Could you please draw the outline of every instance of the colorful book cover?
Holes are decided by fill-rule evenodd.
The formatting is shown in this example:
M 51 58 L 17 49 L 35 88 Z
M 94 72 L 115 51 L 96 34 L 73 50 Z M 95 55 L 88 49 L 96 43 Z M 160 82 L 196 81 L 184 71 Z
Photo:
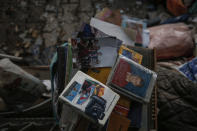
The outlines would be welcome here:
M 100 125 L 104 126 L 111 113 L 115 106 L 120 96 L 109 88 L 100 82 L 92 78 L 84 73 L 80 71 L 79 70 L 69 83 L 62 93 L 59 98 L 66 103 L 72 106 L 73 107 L 83 115 L 93 121 L 99 124 Z
M 178 70 L 185 76 L 192 81 L 196 83 L 197 81 L 197 63 L 196 65 L 197 61 L 197 57 L 193 59 L 192 60 L 178 67 Z
M 110 74 L 110 76 L 108 80 L 107 85 L 114 89 L 120 93 L 136 100 L 138 100 L 144 102 L 149 102 L 151 97 L 152 91 L 155 84 L 156 78 L 157 77 L 156 73 L 148 69 L 129 59 L 125 57 L 120 55 L 117 61 Z
M 141 64 L 143 56 L 140 54 L 128 48 L 123 45 L 122 45 L 119 50 L 119 54 L 120 54 L 130 59 L 131 59 L 136 62 L 140 64 Z

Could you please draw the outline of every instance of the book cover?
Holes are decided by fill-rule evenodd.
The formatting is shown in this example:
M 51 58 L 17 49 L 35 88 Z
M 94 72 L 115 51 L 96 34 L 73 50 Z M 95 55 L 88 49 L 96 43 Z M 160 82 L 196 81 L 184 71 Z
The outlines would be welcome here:
M 197 57 L 188 62 L 178 67 L 178 70 L 179 72 L 190 80 L 196 83 L 197 83 L 197 66 L 196 65 L 197 61 Z
M 119 54 L 120 54 L 130 59 L 131 59 L 136 62 L 140 64 L 141 64 L 143 56 L 140 54 L 136 52 L 135 51 L 128 48 L 123 45 L 122 45 L 119 50 Z
M 127 46 L 127 48 L 128 48 L 135 51 L 136 52 L 142 55 L 143 57 L 141 64 L 142 65 L 147 68 L 151 70 L 155 70 L 155 67 L 154 69 L 156 60 L 155 55 L 155 51 L 152 49 L 145 48 L 141 47 L 131 46 Z
M 156 78 L 157 77 L 156 73 L 148 69 L 129 59 L 123 56 L 119 56 L 119 57 L 116 63 L 111 72 L 108 80 L 107 85 L 111 87 L 120 93 L 125 95 L 136 100 L 148 103 L 150 100 L 152 91 L 155 84 Z
M 66 87 L 62 93 L 59 98 L 64 102 L 68 104 L 74 108 L 80 113 L 94 122 L 98 123 L 99 125 L 104 126 L 104 125 L 109 117 L 118 100 L 120 96 L 109 88 L 100 82 L 80 71 L 79 70 Z

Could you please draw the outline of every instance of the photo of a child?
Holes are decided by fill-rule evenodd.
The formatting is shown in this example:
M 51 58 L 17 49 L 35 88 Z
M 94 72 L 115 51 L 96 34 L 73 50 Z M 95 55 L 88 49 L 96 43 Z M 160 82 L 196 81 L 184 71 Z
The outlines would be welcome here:
M 136 94 L 134 95 L 139 96 L 144 98 L 146 95 L 147 90 L 149 86 L 151 78 L 152 78 L 152 74 L 145 71 L 140 68 L 139 68 L 135 65 L 131 63 L 129 63 L 125 60 L 124 59 L 120 59 L 119 62 L 116 67 L 114 71 L 114 72 L 111 83 L 112 84 L 117 87 L 123 88 L 131 93 Z
M 131 83 L 135 86 L 138 87 L 142 87 L 143 85 L 143 80 L 140 76 L 134 75 L 129 72 L 127 72 L 126 79 L 126 81 Z
M 137 20 L 131 19 L 123 21 L 123 27 L 131 29 L 135 31 L 136 32 L 135 41 L 134 39 L 135 43 L 142 44 L 143 44 L 143 31 L 146 27 L 145 23 L 143 21 L 139 20 L 135 19 Z

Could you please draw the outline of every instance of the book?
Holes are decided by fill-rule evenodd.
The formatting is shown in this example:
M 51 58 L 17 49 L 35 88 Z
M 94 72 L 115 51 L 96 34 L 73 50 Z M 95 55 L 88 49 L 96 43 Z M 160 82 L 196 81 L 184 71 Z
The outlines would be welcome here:
M 112 70 L 108 79 L 107 85 L 118 92 L 124 95 L 130 97 L 128 98 L 134 99 L 138 101 L 148 103 L 150 100 L 152 92 L 154 86 L 156 81 L 157 75 L 156 73 L 131 60 L 127 58 L 124 56 L 120 55 L 115 65 Z
M 123 45 L 121 47 L 120 45 L 119 54 L 120 54 L 130 59 L 131 59 L 136 62 L 140 64 L 141 64 L 143 56 L 140 54 L 136 52 L 135 51 L 128 48 Z
M 80 71 L 79 70 L 76 74 L 68 84 L 59 97 L 63 102 L 69 105 L 84 116 L 91 120 L 92 121 L 102 126 L 104 126 L 111 113 L 117 102 L 120 96 L 109 88 L 100 82 Z
M 194 82 L 195 83 L 197 83 L 197 66 L 196 65 L 197 61 L 197 57 L 188 62 L 178 67 L 178 70 L 179 72 L 190 80 Z
M 123 116 L 122 116 L 118 114 L 113 112 L 109 120 L 109 123 L 107 127 L 107 131 L 128 131 L 128 127 L 129 127 L 131 121 Z
M 155 86 L 153 90 L 150 102 L 147 104 L 143 104 L 142 109 L 142 120 L 141 127 L 138 131 L 157 130 L 157 98 L 157 87 Z M 146 48 L 140 47 L 127 46 L 127 48 L 131 49 L 143 55 L 142 64 L 142 65 L 151 70 L 155 70 L 156 57 L 155 53 L 156 54 L 155 50 Z
M 147 68 L 151 70 L 156 70 L 154 69 L 155 67 L 156 59 L 155 54 L 156 54 L 154 50 L 152 49 L 145 48 L 141 47 L 131 46 L 127 46 L 127 48 L 128 48 L 135 51 L 136 52 L 142 55 L 143 57 L 141 64 L 142 65 Z

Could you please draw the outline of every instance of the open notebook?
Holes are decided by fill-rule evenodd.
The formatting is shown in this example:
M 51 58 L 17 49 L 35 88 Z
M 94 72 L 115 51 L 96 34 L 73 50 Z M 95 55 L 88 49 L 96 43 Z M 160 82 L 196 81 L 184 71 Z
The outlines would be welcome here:
M 74 108 L 77 111 L 89 119 L 96 123 L 97 123 L 102 126 L 105 124 L 110 115 L 120 96 L 109 88 L 100 82 L 80 71 L 79 70 L 69 83 L 59 97 L 62 101 Z

